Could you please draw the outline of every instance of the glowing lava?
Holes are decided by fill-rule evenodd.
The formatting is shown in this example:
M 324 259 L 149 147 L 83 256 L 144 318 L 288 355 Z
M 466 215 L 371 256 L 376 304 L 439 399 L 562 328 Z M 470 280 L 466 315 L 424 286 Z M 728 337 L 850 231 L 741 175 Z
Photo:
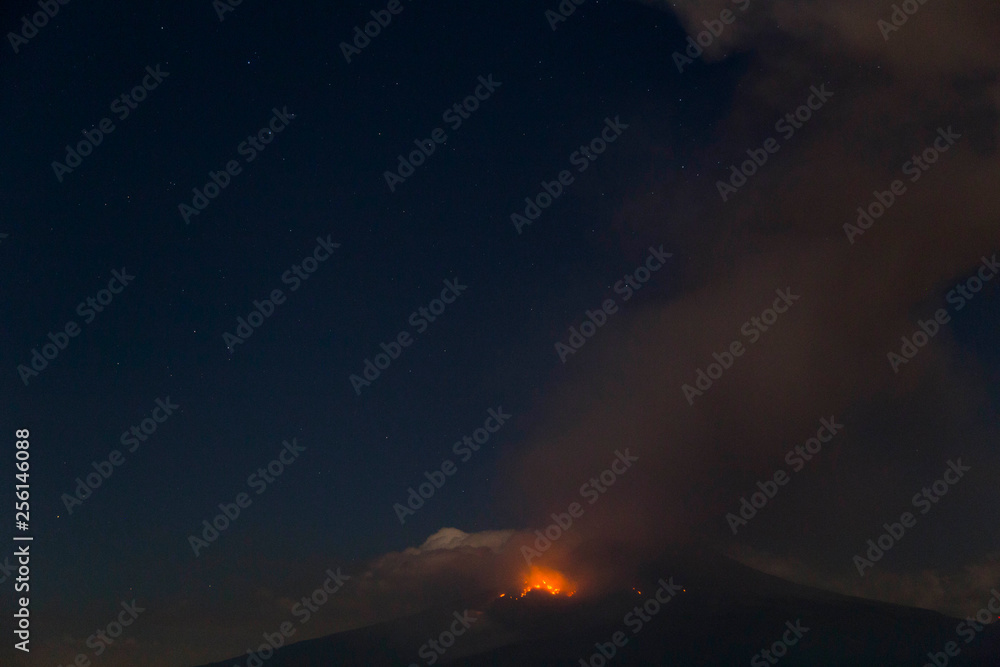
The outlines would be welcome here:
M 560 595 L 573 596 L 576 592 L 571 584 L 566 577 L 557 571 L 550 569 L 538 567 L 533 565 L 530 572 L 524 581 L 524 587 L 520 597 L 524 597 L 527 593 L 533 590 L 538 590 L 547 592 L 553 595 Z

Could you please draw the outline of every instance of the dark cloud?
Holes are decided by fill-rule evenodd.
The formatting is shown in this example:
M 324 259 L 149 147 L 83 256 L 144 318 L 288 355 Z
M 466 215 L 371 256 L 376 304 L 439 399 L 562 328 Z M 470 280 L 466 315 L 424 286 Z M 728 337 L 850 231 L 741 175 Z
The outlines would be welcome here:
M 961 455 L 977 461 L 977 472 L 940 515 L 925 518 L 927 534 L 915 536 L 894 568 L 919 568 L 918 546 L 933 554 L 946 543 L 958 551 L 949 567 L 985 558 L 996 527 L 978 512 L 982 502 L 994 507 L 997 460 L 989 441 L 996 436 L 982 416 L 989 406 L 985 382 L 947 324 L 914 361 L 893 374 L 885 355 L 945 303 L 945 293 L 997 251 L 997 104 L 998 13 L 991 3 L 974 2 L 958 7 L 927 4 L 886 42 L 875 23 L 892 11 L 860 3 L 753 3 L 708 55 L 709 60 L 740 52 L 750 62 L 714 138 L 680 176 L 638 182 L 618 216 L 623 235 L 662 242 L 678 256 L 677 284 L 659 286 L 660 298 L 645 294 L 567 364 L 551 398 L 536 408 L 550 417 L 508 460 L 513 503 L 540 528 L 579 496 L 578 487 L 608 466 L 618 448 L 630 447 L 642 462 L 599 498 L 574 529 L 576 538 L 638 543 L 651 555 L 671 542 L 706 539 L 727 550 L 750 543 L 778 546 L 777 559 L 794 556 L 850 576 L 850 556 L 879 525 L 906 510 L 911 496 L 950 458 Z M 815 433 L 820 418 L 832 416 L 846 425 L 844 432 L 782 495 L 786 506 L 734 539 L 722 518 L 756 482 L 785 467 L 783 454 Z M 811 86 L 825 84 L 835 95 L 725 204 L 714 184 L 769 136 L 775 136 L 775 121 L 804 102 Z M 890 210 L 851 246 L 842 225 L 856 221 L 856 209 L 901 176 L 900 167 L 949 127 L 963 136 L 891 206 Z M 802 297 L 691 407 L 680 388 L 740 336 L 741 324 L 767 308 L 784 287 Z M 693 31 L 732 3 L 660 3 Z M 924 606 L 981 593 L 981 584 L 956 575 L 946 581 L 970 590 L 919 598 Z M 913 602 L 907 586 L 851 585 L 854 593 Z

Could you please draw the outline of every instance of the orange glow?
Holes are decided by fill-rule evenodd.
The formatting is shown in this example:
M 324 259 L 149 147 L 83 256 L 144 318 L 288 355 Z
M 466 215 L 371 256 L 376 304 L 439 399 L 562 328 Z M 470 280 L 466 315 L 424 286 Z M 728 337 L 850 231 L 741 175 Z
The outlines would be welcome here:
M 522 597 L 532 590 L 538 590 L 545 591 L 554 595 L 560 595 L 573 596 L 576 592 L 571 584 L 566 577 L 557 571 L 532 565 L 530 573 L 526 577 L 524 581 L 524 587 L 521 596 Z

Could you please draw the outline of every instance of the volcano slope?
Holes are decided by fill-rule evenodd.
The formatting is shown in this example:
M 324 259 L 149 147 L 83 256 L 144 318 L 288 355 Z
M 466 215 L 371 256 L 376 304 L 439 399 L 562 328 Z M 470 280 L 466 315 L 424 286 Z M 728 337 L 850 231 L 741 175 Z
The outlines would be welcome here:
M 1000 624 L 987 625 L 968 642 L 955 631 L 961 621 L 935 612 L 853 598 L 791 583 L 708 552 L 687 551 L 667 554 L 643 566 L 630 587 L 623 586 L 595 595 L 580 594 L 570 597 L 538 591 L 499 597 L 497 591 L 480 591 L 417 615 L 284 646 L 262 661 L 246 654 L 203 667 L 391 667 L 441 664 L 459 667 L 649 665 L 879 665 L 1000 666 Z M 441 638 L 451 628 L 455 635 Z

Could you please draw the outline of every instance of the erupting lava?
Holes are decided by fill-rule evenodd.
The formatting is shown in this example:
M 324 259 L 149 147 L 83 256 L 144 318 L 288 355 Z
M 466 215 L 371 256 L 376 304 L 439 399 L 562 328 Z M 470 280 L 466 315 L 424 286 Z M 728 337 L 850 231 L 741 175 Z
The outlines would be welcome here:
M 538 590 L 547 592 L 553 595 L 560 595 L 573 596 L 576 592 L 571 583 L 560 572 L 550 569 L 533 566 L 524 581 L 524 587 L 519 597 L 523 597 L 532 590 Z

